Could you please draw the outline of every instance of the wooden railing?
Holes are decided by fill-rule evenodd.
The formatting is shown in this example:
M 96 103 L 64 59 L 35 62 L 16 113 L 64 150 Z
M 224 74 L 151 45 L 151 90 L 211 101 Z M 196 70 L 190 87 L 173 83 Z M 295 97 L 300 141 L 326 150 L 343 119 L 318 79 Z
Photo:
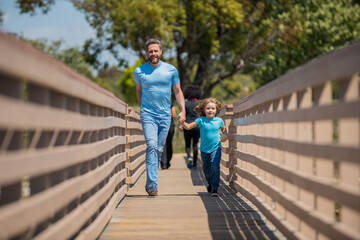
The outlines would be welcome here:
M 0 34 L 0 239 L 96 239 L 112 216 L 114 209 L 127 192 L 129 186 L 135 182 L 145 168 L 145 143 L 140 122 L 139 112 L 87 79 L 31 47 L 4 34 Z
M 360 56 L 360 41 L 348 47 L 322 57 L 288 73 L 258 90 L 253 94 L 244 99 L 227 106 L 220 113 L 229 128 L 232 137 L 228 145 L 224 145 L 221 172 L 222 177 L 241 194 L 254 203 L 265 216 L 289 239 L 360 239 L 360 131 L 359 127 L 360 113 L 359 86 Z

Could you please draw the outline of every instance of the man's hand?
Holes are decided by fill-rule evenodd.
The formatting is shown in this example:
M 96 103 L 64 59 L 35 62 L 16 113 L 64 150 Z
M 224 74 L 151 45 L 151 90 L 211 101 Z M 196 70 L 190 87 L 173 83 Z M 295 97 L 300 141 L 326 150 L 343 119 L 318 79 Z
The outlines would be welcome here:
M 186 111 L 181 111 L 183 112 L 180 112 L 177 118 L 180 124 L 183 124 L 186 119 L 185 112 Z

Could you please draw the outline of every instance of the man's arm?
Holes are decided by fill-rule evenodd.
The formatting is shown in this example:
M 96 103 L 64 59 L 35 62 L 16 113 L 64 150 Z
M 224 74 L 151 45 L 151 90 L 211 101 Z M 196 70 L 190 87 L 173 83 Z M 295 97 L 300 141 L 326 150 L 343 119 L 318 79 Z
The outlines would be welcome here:
M 135 82 L 136 88 L 136 96 L 138 101 L 141 107 L 141 99 L 142 93 L 142 89 L 141 85 L 139 85 L 136 83 Z
M 181 89 L 180 83 L 173 85 L 173 89 L 175 94 L 176 99 L 180 109 L 180 112 L 177 118 L 181 124 L 186 120 L 185 102 L 182 90 Z

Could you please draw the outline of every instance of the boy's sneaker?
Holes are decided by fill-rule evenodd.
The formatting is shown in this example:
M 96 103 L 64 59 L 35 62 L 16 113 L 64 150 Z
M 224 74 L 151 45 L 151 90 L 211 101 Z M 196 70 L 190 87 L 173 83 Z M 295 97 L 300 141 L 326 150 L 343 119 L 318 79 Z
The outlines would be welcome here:
M 197 165 L 193 165 L 192 168 L 194 170 L 198 169 L 197 168 Z
M 190 156 L 187 161 L 187 166 L 190 170 L 192 167 L 192 162 L 193 160 Z
M 212 190 L 211 195 L 213 197 L 218 197 L 219 195 L 217 191 L 218 190 Z
M 149 196 L 158 196 L 158 191 L 156 187 L 151 187 L 148 189 L 146 189 L 146 193 L 147 192 Z
M 210 184 L 207 188 L 208 193 L 211 193 L 212 191 Z

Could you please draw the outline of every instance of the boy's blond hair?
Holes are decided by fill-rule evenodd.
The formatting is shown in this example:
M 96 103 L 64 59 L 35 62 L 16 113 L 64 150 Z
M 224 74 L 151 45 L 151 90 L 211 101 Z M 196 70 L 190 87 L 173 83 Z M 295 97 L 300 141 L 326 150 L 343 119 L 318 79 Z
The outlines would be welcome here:
M 219 113 L 222 107 L 220 102 L 215 98 L 207 98 L 203 100 L 200 100 L 200 104 L 194 108 L 195 112 L 199 115 L 202 116 L 206 116 L 205 113 L 205 108 L 208 103 L 214 103 L 216 106 L 216 113 Z

